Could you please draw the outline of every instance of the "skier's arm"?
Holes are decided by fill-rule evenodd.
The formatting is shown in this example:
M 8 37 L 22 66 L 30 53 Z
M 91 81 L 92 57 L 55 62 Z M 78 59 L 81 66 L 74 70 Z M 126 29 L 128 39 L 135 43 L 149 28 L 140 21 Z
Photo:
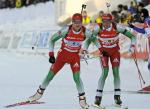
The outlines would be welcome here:
M 99 45 L 96 35 L 97 37 L 98 31 L 99 28 L 95 28 L 92 32 L 89 30 L 87 28 L 85 34 L 86 38 L 83 44 L 83 47 L 81 47 L 85 50 L 87 50 L 89 46 L 91 43 L 92 41 L 98 48 L 99 46 Z
M 49 45 L 49 52 L 53 52 L 54 50 L 54 48 L 55 42 L 61 38 L 64 38 L 68 32 L 69 27 L 64 27 L 66 28 L 63 28 L 56 33 L 50 38 Z
M 92 41 L 98 49 L 102 47 L 101 46 L 98 40 L 98 36 L 97 38 L 99 31 L 100 33 L 101 29 L 99 25 L 96 25 L 93 30 L 92 39 L 91 38 Z
M 142 28 L 135 27 L 132 29 L 140 33 L 145 34 L 145 30 L 146 29 Z
M 117 25 L 117 32 L 120 33 L 121 33 L 131 39 L 131 44 L 134 45 L 135 45 L 136 37 L 129 31 L 128 30 Z
M 136 31 L 140 33 L 145 34 L 145 29 L 144 28 L 140 28 L 135 26 L 131 23 L 128 23 L 129 27 Z
M 91 40 L 92 32 L 88 29 L 86 29 L 85 33 L 85 37 L 86 37 L 84 42 L 83 43 L 82 49 L 85 50 L 87 50 L 91 42 Z

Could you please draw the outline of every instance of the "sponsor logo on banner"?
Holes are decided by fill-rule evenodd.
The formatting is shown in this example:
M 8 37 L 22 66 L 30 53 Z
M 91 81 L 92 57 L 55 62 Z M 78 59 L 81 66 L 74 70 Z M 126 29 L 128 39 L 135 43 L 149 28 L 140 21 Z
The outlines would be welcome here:
M 29 48 L 34 47 L 38 48 L 42 49 L 40 48 L 47 49 L 48 49 L 49 45 L 49 40 L 52 35 L 52 34 L 55 32 L 50 30 L 48 31 L 33 31 L 25 32 L 23 35 L 22 39 L 20 43 L 20 46 L 18 47 L 23 48 Z
M 44 31 L 46 32 L 42 32 L 39 34 L 39 38 L 37 46 L 39 48 L 48 48 L 49 47 L 49 43 L 47 42 L 49 42 L 50 32 L 48 31 Z

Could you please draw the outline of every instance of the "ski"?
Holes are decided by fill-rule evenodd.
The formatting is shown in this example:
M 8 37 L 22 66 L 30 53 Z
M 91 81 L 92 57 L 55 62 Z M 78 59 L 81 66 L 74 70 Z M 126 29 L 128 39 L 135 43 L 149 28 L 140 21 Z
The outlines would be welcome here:
M 150 91 L 121 91 L 122 94 L 150 94 Z M 105 95 L 106 94 L 114 93 L 114 91 L 104 91 Z
M 128 106 L 115 104 L 110 105 L 113 107 L 115 107 L 121 109 L 128 109 Z
M 137 93 L 142 94 L 150 94 L 150 91 L 145 91 L 139 90 L 141 91 L 137 91 Z
M 46 102 L 34 101 L 33 102 L 27 101 L 23 101 L 19 102 L 12 104 L 4 106 L 6 108 L 10 108 L 18 106 L 30 105 L 35 104 L 44 104 Z
M 97 109 L 106 109 L 105 106 L 99 106 L 95 104 L 92 104 L 91 106 Z
M 93 104 L 92 103 L 92 107 L 94 107 L 96 109 L 113 109 L 111 108 L 115 109 L 113 108 L 118 109 L 128 109 L 128 106 L 123 105 L 119 105 L 115 104 L 104 106 L 100 106 Z
M 80 107 L 80 109 L 89 109 L 89 106 L 88 108 L 84 108 Z

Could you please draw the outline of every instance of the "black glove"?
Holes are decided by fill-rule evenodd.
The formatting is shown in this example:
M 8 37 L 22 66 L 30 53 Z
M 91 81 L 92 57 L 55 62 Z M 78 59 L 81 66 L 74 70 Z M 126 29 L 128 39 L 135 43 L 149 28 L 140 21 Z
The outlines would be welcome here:
M 53 64 L 54 62 L 55 64 L 55 61 L 54 52 L 52 51 L 50 52 L 49 53 L 49 62 Z
M 104 51 L 102 51 L 102 55 L 108 57 L 109 57 L 109 56 L 108 52 Z
M 55 57 L 54 56 L 50 56 L 49 58 L 49 62 L 53 64 L 54 62 L 55 64 Z
M 135 27 L 132 23 L 128 22 L 128 24 L 130 28 L 134 28 Z
M 102 47 L 100 47 L 99 50 L 102 56 L 104 56 L 109 57 L 109 56 L 108 52 L 104 51 Z

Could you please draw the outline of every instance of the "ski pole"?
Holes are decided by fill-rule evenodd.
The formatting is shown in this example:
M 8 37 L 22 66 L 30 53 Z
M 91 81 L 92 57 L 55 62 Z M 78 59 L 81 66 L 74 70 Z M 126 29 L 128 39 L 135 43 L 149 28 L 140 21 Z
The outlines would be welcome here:
M 142 89 L 142 84 L 141 77 L 139 73 L 140 71 L 137 65 L 137 61 L 134 57 L 135 56 L 133 56 L 135 64 L 137 68 L 138 72 L 139 79 L 140 81 L 140 85 Z
M 86 51 L 83 51 L 83 58 L 85 61 L 88 66 L 87 58 L 88 60 L 89 56 Z
M 143 82 L 144 85 L 145 83 L 145 82 L 140 70 L 138 65 L 136 55 L 135 50 L 133 56 L 133 57 L 135 64 L 137 68 L 140 81 L 141 87 L 142 87 L 142 83 Z M 141 79 L 142 81 L 141 83 Z

